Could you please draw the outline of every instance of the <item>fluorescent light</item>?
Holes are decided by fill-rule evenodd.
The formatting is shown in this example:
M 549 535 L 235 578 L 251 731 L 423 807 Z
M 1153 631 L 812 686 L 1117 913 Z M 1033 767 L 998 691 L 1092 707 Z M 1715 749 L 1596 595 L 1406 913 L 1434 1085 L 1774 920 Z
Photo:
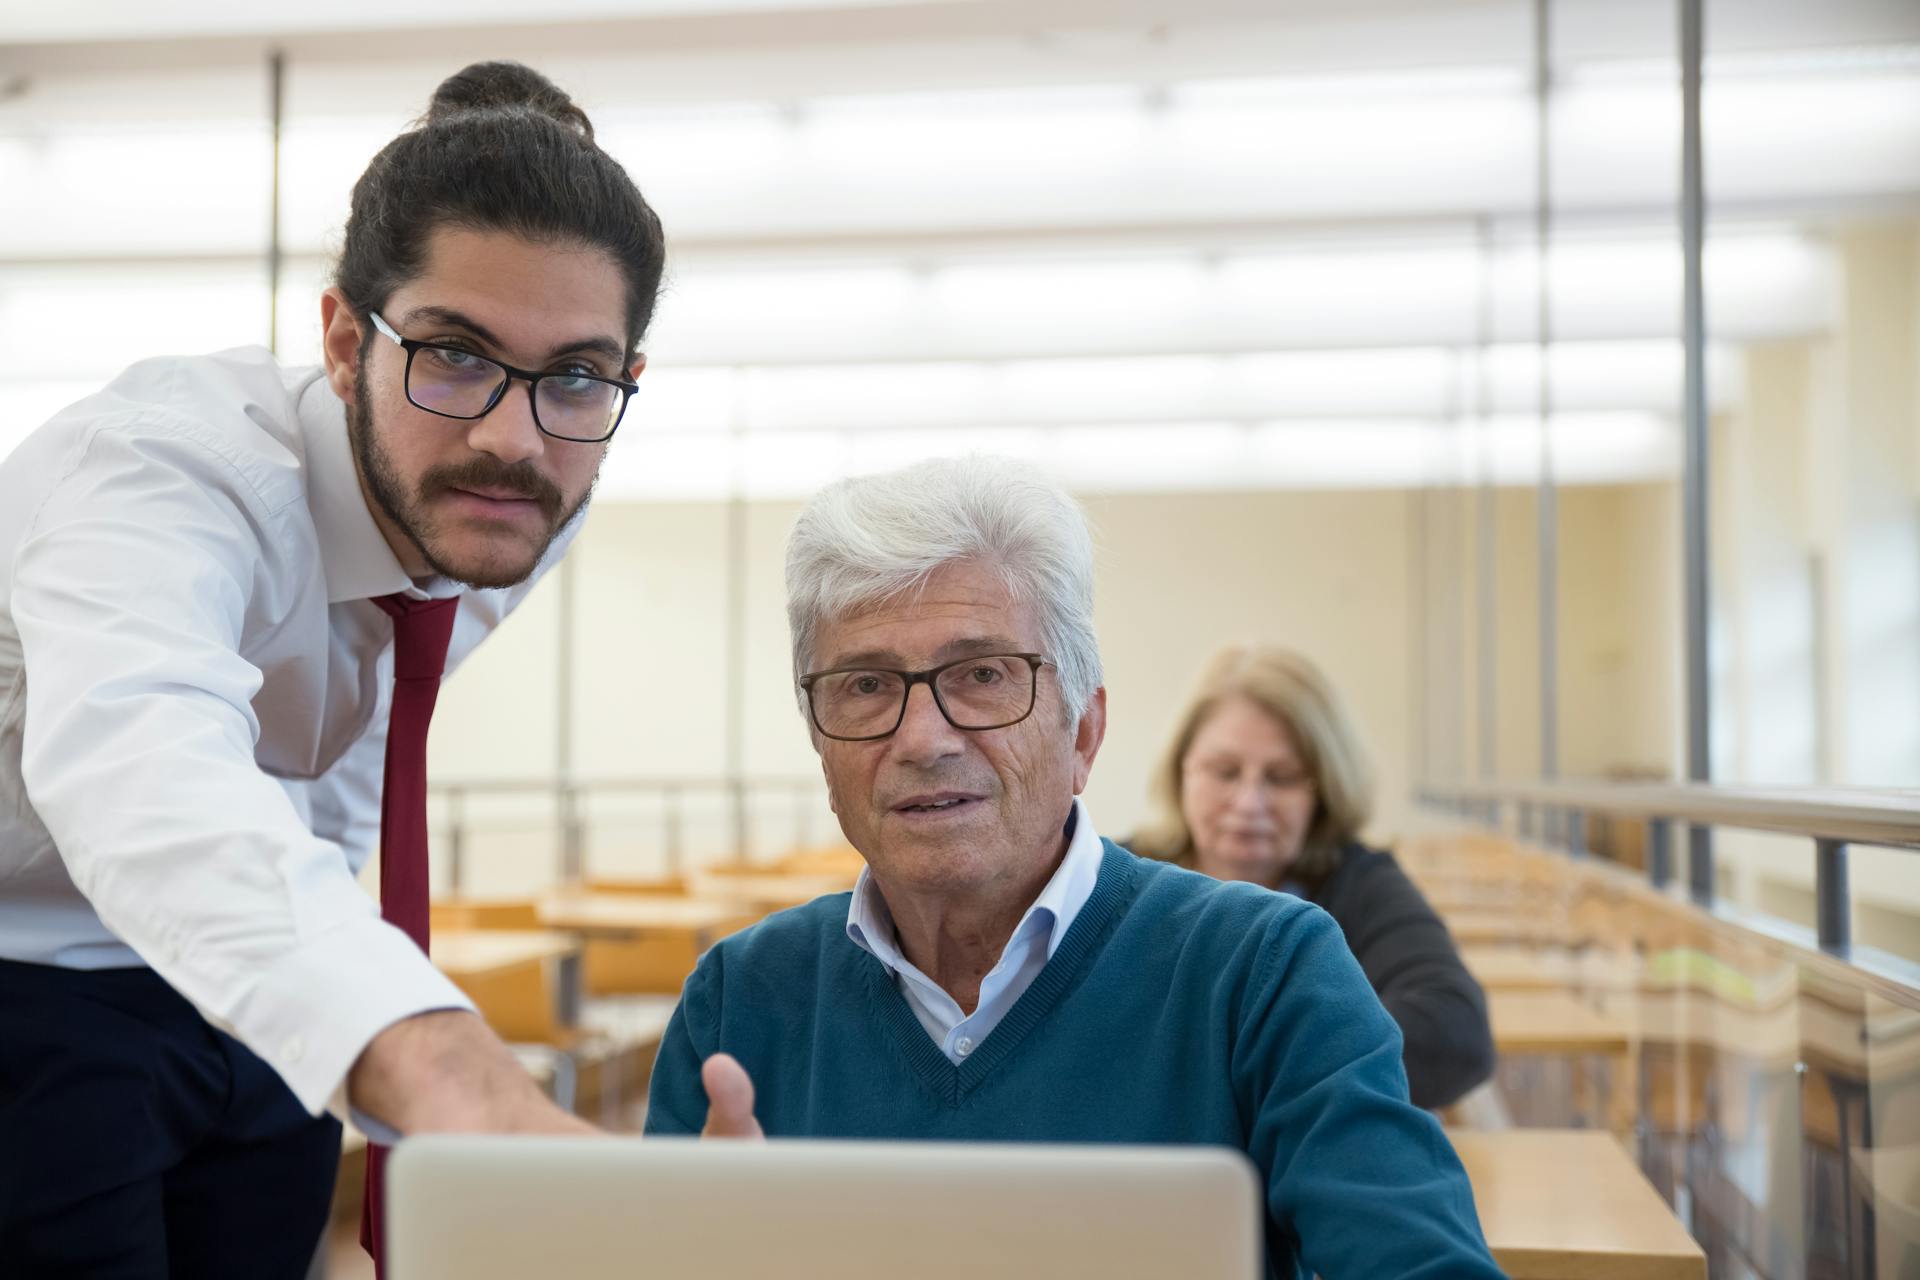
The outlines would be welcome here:
M 115 252 L 191 254 L 265 249 L 268 227 L 270 141 L 264 123 L 238 122 L 183 129 L 71 130 L 30 140 L 11 140 L 0 157 L 0 225 L 5 227 L 5 252 L 11 258 L 85 256 L 110 245 Z
M 602 139 L 631 169 L 681 239 L 1074 230 L 1122 223 L 1158 227 L 1376 215 L 1465 221 L 1484 211 L 1525 210 L 1532 197 L 1534 105 L 1518 70 L 1484 66 L 1244 80 L 1073 86 L 657 105 L 637 101 L 644 89 L 596 108 Z M 0 116 L 0 126 L 31 144 L 1 143 L 0 214 L 11 255 L 64 256 L 110 244 L 180 253 L 258 250 L 265 233 L 268 163 L 266 128 L 225 76 L 213 98 L 222 119 L 181 126 L 178 102 L 165 104 L 166 127 L 148 127 L 161 75 L 64 100 L 57 90 L 36 91 L 37 116 Z M 1920 183 L 1920 49 L 1901 47 L 1726 61 L 1705 86 L 1709 194 L 1715 199 L 1796 205 L 1810 196 L 1902 194 Z M 1584 63 L 1565 80 L 1553 106 L 1555 201 L 1568 212 L 1673 199 L 1679 111 L 1671 61 L 1652 66 Z M 290 245 L 317 250 L 340 225 L 351 181 L 405 120 L 394 112 L 306 114 L 293 110 L 285 134 L 283 224 Z M 103 97 L 131 124 L 99 130 Z
M 963 258 L 921 270 L 882 264 L 722 270 L 692 264 L 678 271 L 654 329 L 650 347 L 661 363 L 688 365 L 905 362 L 1249 351 L 1301 348 L 1458 346 L 1479 340 L 1482 287 L 1492 288 L 1493 337 L 1501 343 L 1532 338 L 1537 310 L 1535 253 L 1528 247 L 1505 247 L 1486 266 L 1472 247 L 1388 247 L 1238 252 L 1210 261 L 1192 253 L 991 261 Z M 1555 336 L 1562 339 L 1639 341 L 1678 338 L 1680 259 L 1670 235 L 1567 240 L 1550 250 L 1549 265 Z M 1834 304 L 1830 248 L 1792 233 L 1719 228 L 1707 244 L 1708 310 L 1718 339 L 1822 333 L 1831 323 Z
M 1441 420 L 1477 412 L 1533 412 L 1537 405 L 1539 353 L 1531 344 L 1490 347 L 1484 371 L 1473 349 L 1405 348 L 1112 358 L 831 364 L 807 366 L 689 367 L 662 363 L 644 376 L 630 413 L 637 429 L 663 432 L 740 430 L 754 435 L 802 431 L 895 431 L 1013 424 L 1059 426 L 1216 420 L 1239 422 L 1322 417 L 1423 417 Z M 1554 406 L 1561 411 L 1637 410 L 1678 413 L 1683 353 L 1675 342 L 1557 343 L 1549 361 Z M 1726 391 L 1722 354 L 1715 348 L 1710 361 L 1710 405 L 1723 402 Z
M 0 280 L 0 377 L 50 379 L 108 378 L 135 360 L 157 354 L 198 353 L 265 341 L 267 316 L 265 280 L 230 271 L 197 271 L 185 266 L 166 266 L 145 272 L 104 270 L 68 273 L 39 270 Z M 121 340 L 119 346 L 102 340 L 110 334 Z
M 397 116 L 323 117 L 291 116 L 282 138 L 282 234 L 285 244 L 307 250 L 338 246 L 349 214 L 352 187 L 379 151 L 407 126 L 407 119 Z
M 1497 418 L 1475 424 L 1418 419 L 1324 420 L 1243 424 L 1203 421 L 1089 425 L 1065 428 L 1006 426 L 863 432 L 811 431 L 772 436 L 653 436 L 622 440 L 609 459 L 597 492 L 603 500 L 721 500 L 737 494 L 756 499 L 801 499 L 837 477 L 888 470 L 922 458 L 979 453 L 1016 457 L 1040 465 L 1083 492 L 1121 492 L 1398 488 L 1478 484 L 1483 469 L 1498 485 L 1534 484 L 1539 452 L 1538 422 L 1528 418 Z M 1550 425 L 1556 481 L 1561 485 L 1626 483 L 1670 479 L 1677 469 L 1676 434 L 1670 422 L 1650 414 L 1559 414 Z

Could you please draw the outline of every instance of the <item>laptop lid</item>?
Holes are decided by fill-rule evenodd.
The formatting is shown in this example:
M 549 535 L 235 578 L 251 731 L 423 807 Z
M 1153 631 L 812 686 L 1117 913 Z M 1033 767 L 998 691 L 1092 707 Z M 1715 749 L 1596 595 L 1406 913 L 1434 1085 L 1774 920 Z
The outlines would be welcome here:
M 1243 1154 L 1226 1148 L 793 1141 L 759 1143 L 460 1135 L 411 1138 L 398 1146 L 388 1167 L 387 1265 L 392 1280 L 589 1280 L 659 1276 L 720 1280 L 772 1276 L 826 1280 L 979 1280 L 983 1277 L 1251 1280 L 1261 1268 L 1261 1199 L 1253 1167 Z

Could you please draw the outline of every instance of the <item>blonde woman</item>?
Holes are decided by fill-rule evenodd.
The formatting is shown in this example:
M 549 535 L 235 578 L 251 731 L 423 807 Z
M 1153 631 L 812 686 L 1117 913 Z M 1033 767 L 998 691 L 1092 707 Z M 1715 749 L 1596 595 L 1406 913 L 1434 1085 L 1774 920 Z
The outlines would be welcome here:
M 1450 1104 L 1492 1074 L 1494 1051 L 1483 992 L 1464 967 L 1442 922 L 1389 854 L 1367 848 L 1357 839 L 1370 811 L 1370 772 L 1352 724 L 1327 681 L 1307 659 L 1276 647 L 1234 646 L 1219 652 L 1208 665 L 1153 780 L 1154 820 L 1134 841 L 1135 851 L 1192 868 L 1219 879 L 1249 881 L 1309 899 L 1332 915 L 1382 1003 L 1400 1026 L 1412 1102 L 1428 1109 Z

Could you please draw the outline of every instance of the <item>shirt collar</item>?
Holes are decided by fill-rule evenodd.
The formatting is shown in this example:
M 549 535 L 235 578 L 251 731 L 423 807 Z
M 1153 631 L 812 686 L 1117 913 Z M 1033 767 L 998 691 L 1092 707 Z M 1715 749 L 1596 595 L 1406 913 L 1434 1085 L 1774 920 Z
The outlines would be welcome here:
M 1041 928 L 1048 930 L 1046 950 L 1049 960 L 1095 887 L 1103 855 L 1102 843 L 1079 798 L 1074 799 L 1068 820 L 1069 845 L 1059 867 L 1024 914 L 1008 942 Z M 848 939 L 875 957 L 893 974 L 910 965 L 899 948 L 894 920 L 868 868 L 862 868 L 853 891 L 846 926 Z
M 436 597 L 458 594 L 463 588 L 439 576 L 418 582 L 408 577 L 376 523 L 360 485 L 347 429 L 345 407 L 317 369 L 297 396 L 297 420 L 305 445 L 309 508 L 317 531 L 330 604 L 397 594 Z

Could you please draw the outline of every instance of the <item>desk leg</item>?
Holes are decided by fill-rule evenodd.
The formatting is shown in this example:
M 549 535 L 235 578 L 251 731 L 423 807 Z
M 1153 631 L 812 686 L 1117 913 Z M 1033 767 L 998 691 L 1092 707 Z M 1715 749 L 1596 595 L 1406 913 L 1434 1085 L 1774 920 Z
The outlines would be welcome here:
M 579 1025 L 583 996 L 583 950 L 563 955 L 558 960 L 556 1001 L 558 1022 L 564 1027 L 573 1028 Z
M 1624 1141 L 1632 1141 L 1635 1136 L 1637 1111 L 1636 1062 L 1631 1050 L 1623 1054 L 1607 1055 L 1608 1083 L 1604 1103 L 1609 1131 Z

